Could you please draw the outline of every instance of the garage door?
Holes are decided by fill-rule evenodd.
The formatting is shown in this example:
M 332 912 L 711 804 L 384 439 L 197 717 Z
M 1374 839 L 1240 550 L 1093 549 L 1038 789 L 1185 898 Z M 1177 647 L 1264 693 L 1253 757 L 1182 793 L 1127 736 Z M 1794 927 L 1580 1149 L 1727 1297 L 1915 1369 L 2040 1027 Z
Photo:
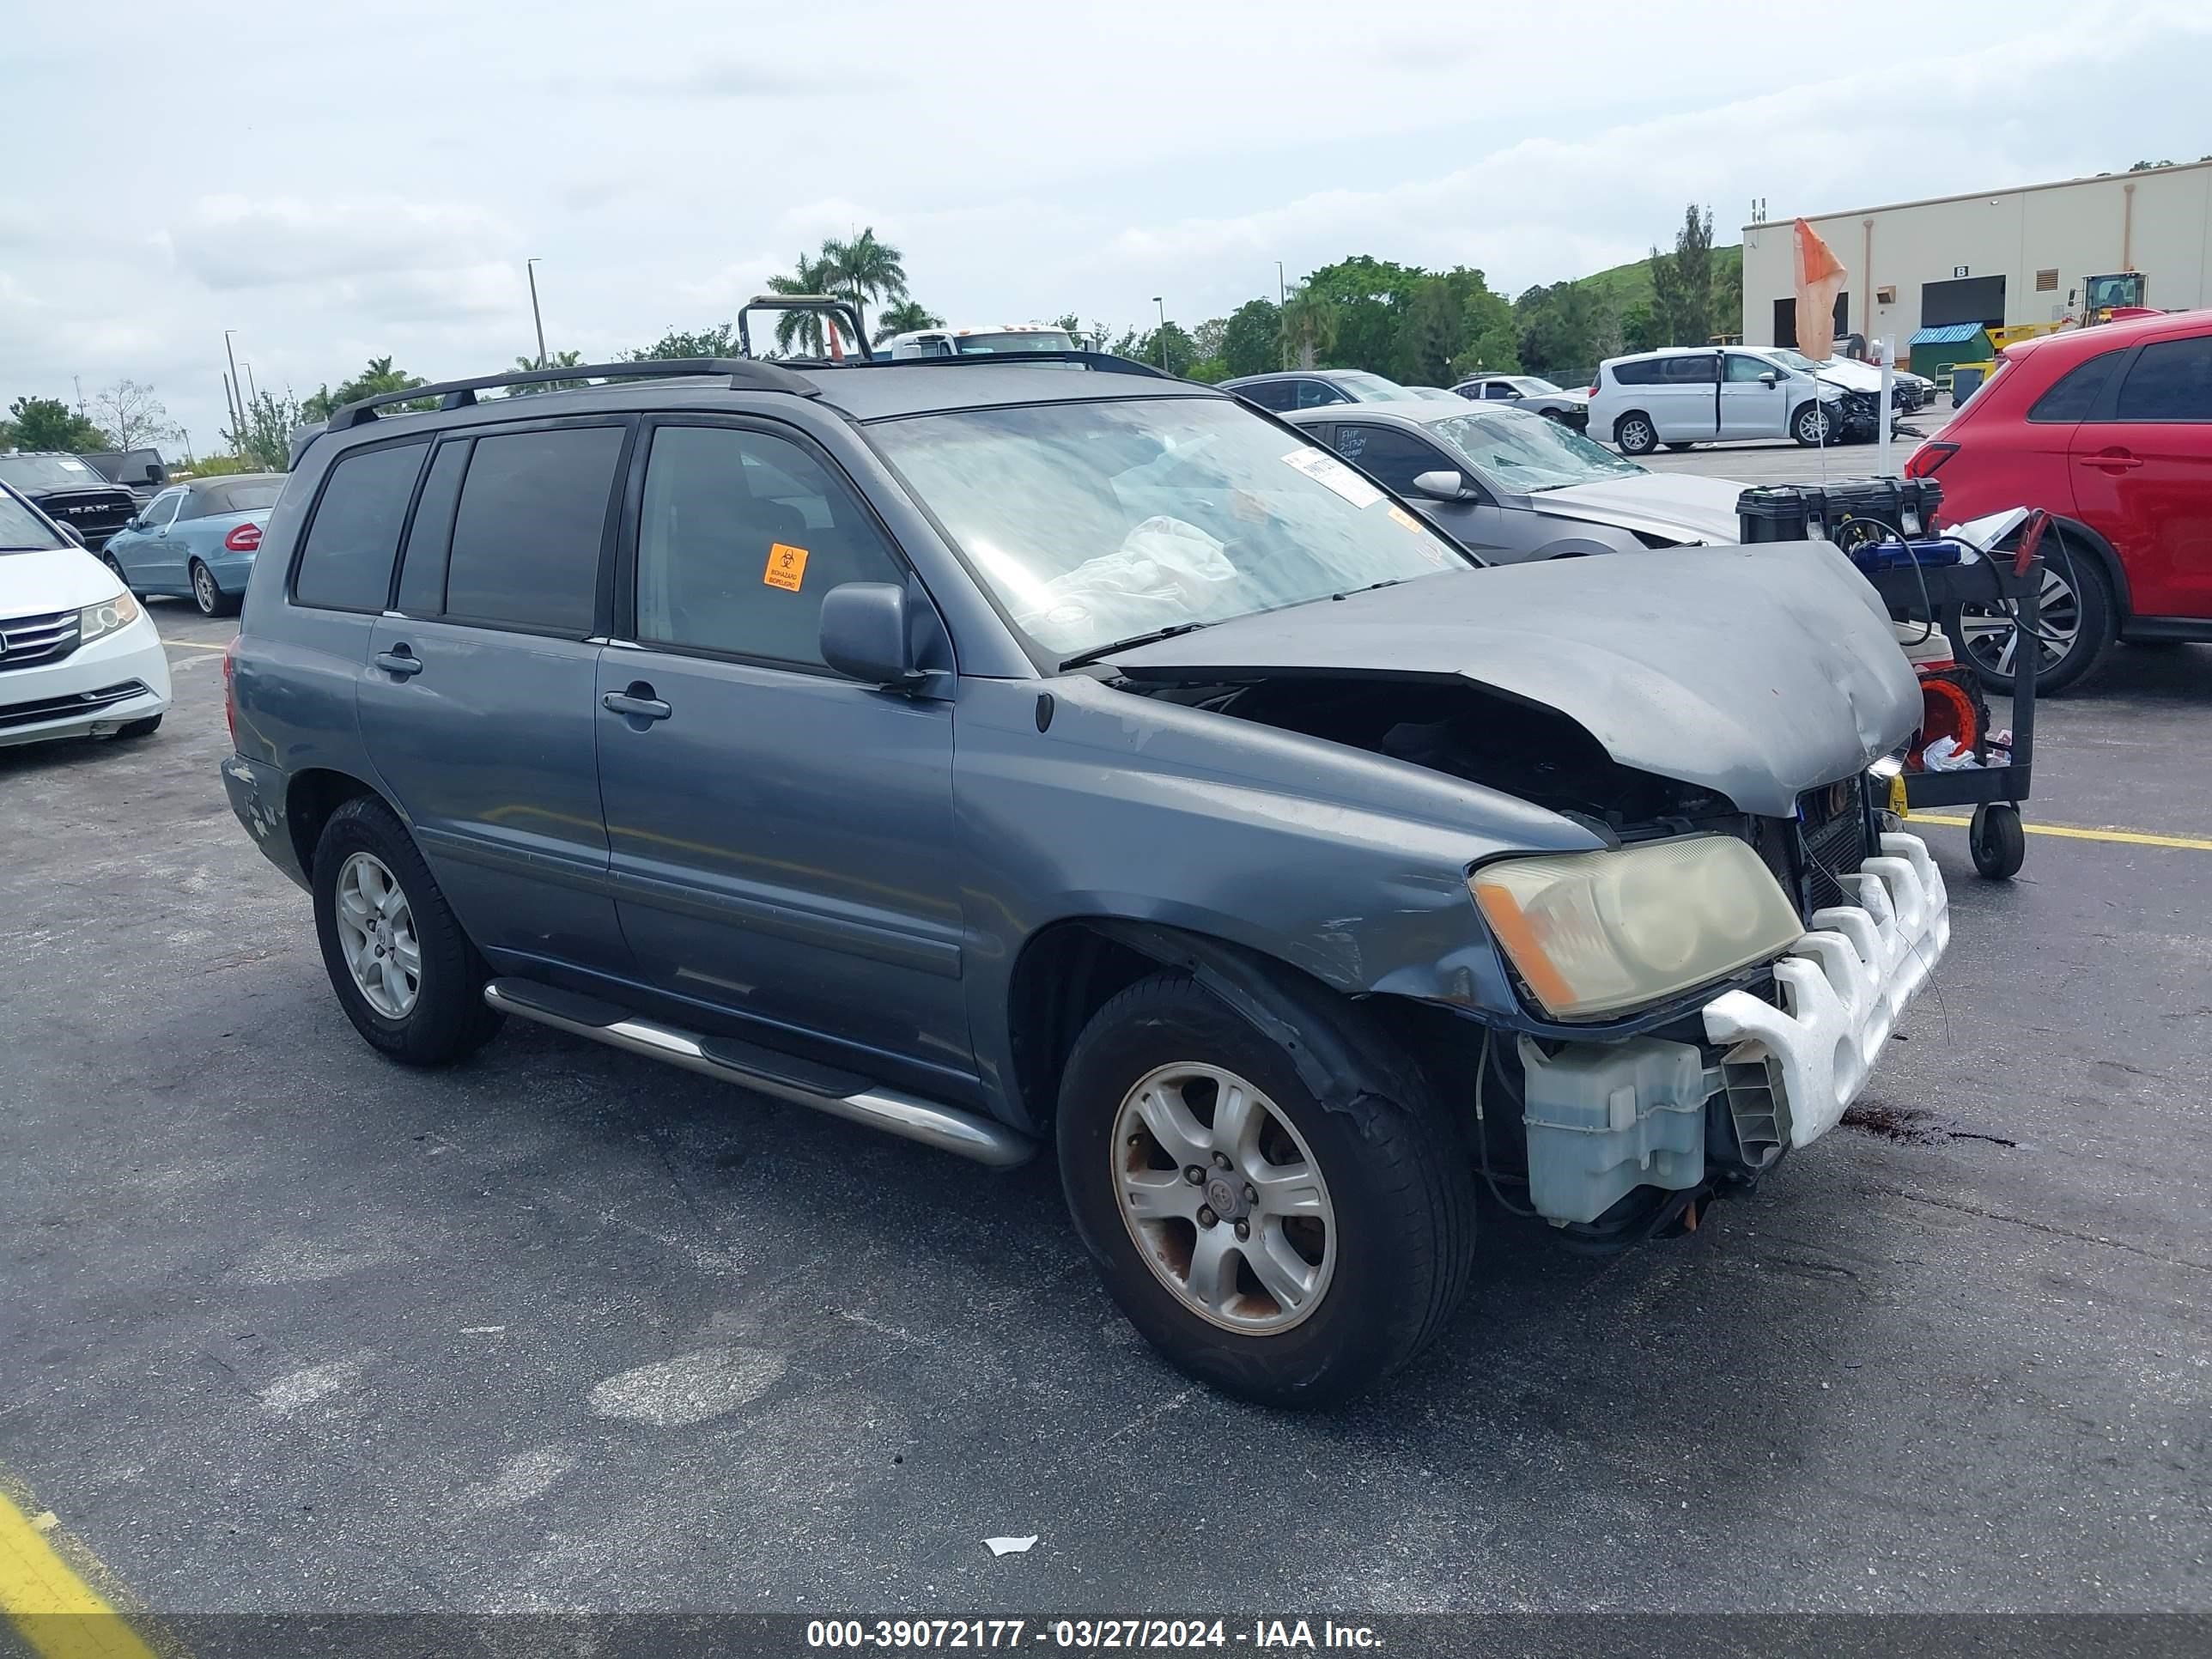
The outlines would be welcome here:
M 1999 275 L 1927 283 L 1923 285 L 1921 327 L 1932 327 L 1966 323 L 1986 326 L 2002 326 L 2005 317 L 2005 276 Z

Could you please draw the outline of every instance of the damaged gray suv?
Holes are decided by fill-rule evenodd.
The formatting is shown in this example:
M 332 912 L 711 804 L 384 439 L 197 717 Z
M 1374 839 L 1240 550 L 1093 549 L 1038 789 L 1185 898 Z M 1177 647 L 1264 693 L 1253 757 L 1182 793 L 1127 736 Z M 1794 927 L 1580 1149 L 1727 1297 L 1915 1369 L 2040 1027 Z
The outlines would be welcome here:
M 1177 1365 L 1225 1389 L 1279 1404 L 1340 1399 L 1399 1366 L 1443 1328 L 1475 1268 L 1477 1189 L 1486 1184 L 1590 1248 L 1668 1233 L 1834 1126 L 1948 939 L 1944 884 L 1917 839 L 1884 832 L 1879 775 L 1917 720 L 1917 687 L 1871 589 L 1824 543 L 1484 568 L 1328 449 L 1231 398 L 1109 357 L 1062 354 L 784 366 L 741 360 L 557 369 L 601 384 L 520 398 L 528 374 L 408 391 L 435 411 L 343 409 L 307 447 L 270 520 L 228 669 L 236 752 L 222 768 L 235 812 L 265 854 L 307 891 L 335 994 L 366 1041 L 410 1065 L 456 1061 L 515 1016 L 1000 1166 L 1050 1147 L 1081 1239 L 1127 1316 Z

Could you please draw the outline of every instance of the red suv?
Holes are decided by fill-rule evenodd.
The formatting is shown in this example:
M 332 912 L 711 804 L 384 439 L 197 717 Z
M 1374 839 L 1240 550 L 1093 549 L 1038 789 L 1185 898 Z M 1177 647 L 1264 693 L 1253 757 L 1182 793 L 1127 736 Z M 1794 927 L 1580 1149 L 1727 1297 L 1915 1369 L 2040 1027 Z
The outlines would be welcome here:
M 1993 375 L 1936 437 L 1921 443 L 1906 465 L 1909 476 L 1936 477 L 1943 488 L 1942 519 L 1950 524 L 2017 506 L 2045 507 L 2057 520 L 2042 599 L 2040 688 L 2056 691 L 2088 672 L 2116 637 L 2131 641 L 2212 641 L 2212 310 L 2157 315 L 2033 338 L 2005 349 Z M 2008 691 L 2017 641 L 2002 618 L 1967 619 L 1961 647 L 1992 689 Z

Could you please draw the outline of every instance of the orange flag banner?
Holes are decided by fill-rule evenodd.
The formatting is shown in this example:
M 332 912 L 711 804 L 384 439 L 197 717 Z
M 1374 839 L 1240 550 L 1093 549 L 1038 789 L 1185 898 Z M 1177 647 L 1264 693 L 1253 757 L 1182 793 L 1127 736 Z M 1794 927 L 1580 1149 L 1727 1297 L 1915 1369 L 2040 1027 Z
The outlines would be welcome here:
M 1816 362 L 1826 361 L 1834 351 L 1834 303 L 1849 275 L 1838 258 L 1803 218 L 1794 222 L 1796 313 L 1798 352 Z

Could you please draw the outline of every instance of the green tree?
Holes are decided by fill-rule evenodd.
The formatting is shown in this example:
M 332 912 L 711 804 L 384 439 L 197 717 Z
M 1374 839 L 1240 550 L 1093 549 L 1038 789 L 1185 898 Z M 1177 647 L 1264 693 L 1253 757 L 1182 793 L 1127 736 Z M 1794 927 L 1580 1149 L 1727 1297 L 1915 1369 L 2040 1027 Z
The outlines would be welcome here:
M 1271 372 L 1285 366 L 1285 356 L 1282 341 L 1282 314 L 1276 303 L 1256 298 L 1237 307 L 1225 321 L 1221 351 L 1226 379 Z
M 1460 350 L 1463 327 L 1458 296 L 1445 278 L 1431 277 L 1419 284 L 1404 312 L 1398 356 L 1404 379 L 1414 384 L 1443 385 L 1450 382 L 1452 361 Z
M 898 334 L 942 326 L 945 319 L 929 310 L 918 301 L 908 298 L 890 304 L 879 312 L 873 343 L 879 343 Z
M 297 407 L 307 421 L 325 420 L 338 409 L 365 398 L 407 390 L 429 383 L 422 378 L 396 368 L 392 356 L 369 359 L 362 372 L 334 390 L 325 385 Z M 416 399 L 385 407 L 387 412 L 401 410 L 427 410 L 437 407 L 435 399 Z
M 767 280 L 769 291 L 787 296 L 821 296 L 832 294 L 840 277 L 837 270 L 828 258 L 812 258 L 802 252 L 792 273 L 772 276 Z M 826 333 L 822 313 L 816 310 L 787 310 L 777 315 L 775 334 L 777 349 L 786 354 L 799 347 L 800 356 L 820 356 L 826 354 Z
M 1514 303 L 1516 352 L 1520 367 L 1527 372 L 1553 376 L 1573 376 L 1591 368 L 1617 343 L 1620 326 L 1608 303 L 1582 283 L 1565 282 L 1526 290 Z
M 1340 318 L 1337 306 L 1309 283 L 1292 289 L 1280 310 L 1279 337 L 1283 352 L 1298 367 L 1307 368 L 1317 367 L 1321 357 L 1333 351 L 1339 337 Z
M 523 396 L 585 387 L 591 384 L 587 379 L 577 378 L 517 385 L 507 388 L 507 396 Z M 580 351 L 570 349 L 550 354 L 544 367 L 549 368 L 577 367 L 582 361 Z M 533 371 L 541 367 L 537 358 L 519 355 L 514 362 L 517 371 Z
M 726 322 L 705 330 L 685 331 L 671 329 L 649 347 L 621 354 L 621 361 L 632 362 L 734 357 L 738 355 L 733 325 Z
M 1654 246 L 1650 256 L 1655 315 L 1666 343 L 1675 345 L 1705 344 L 1712 336 L 1713 299 L 1711 246 L 1713 222 L 1710 208 L 1701 213 L 1694 203 L 1688 205 L 1672 252 L 1665 255 Z
M 830 290 L 851 300 L 860 320 L 862 335 L 866 335 L 866 307 L 870 302 L 903 301 L 908 296 L 901 250 L 878 239 L 871 226 L 848 240 L 825 240 L 821 248 L 821 264 L 828 275 Z
M 237 422 L 222 432 L 223 440 L 234 453 L 253 464 L 255 470 L 277 471 L 288 470 L 293 434 L 303 424 L 317 417 L 307 414 L 305 407 L 288 392 L 281 398 L 272 393 L 261 393 L 247 401 L 242 424 Z M 333 406 L 343 407 L 346 398 Z M 417 380 L 406 384 L 423 384 Z
M 1301 287 L 1331 305 L 1334 316 L 1331 343 L 1315 345 L 1315 362 L 1300 361 L 1300 367 L 1324 366 L 1360 368 L 1387 375 L 1404 372 L 1400 354 L 1401 325 L 1416 289 L 1431 273 L 1362 254 L 1315 270 Z
M 1170 320 L 1163 326 L 1148 331 L 1134 341 L 1130 349 L 1121 354 L 1164 369 L 1169 374 L 1179 376 L 1186 375 L 1197 357 L 1191 335 L 1176 323 Z
M 29 451 L 82 453 L 114 447 L 109 434 L 58 398 L 19 396 L 9 406 L 15 447 Z

